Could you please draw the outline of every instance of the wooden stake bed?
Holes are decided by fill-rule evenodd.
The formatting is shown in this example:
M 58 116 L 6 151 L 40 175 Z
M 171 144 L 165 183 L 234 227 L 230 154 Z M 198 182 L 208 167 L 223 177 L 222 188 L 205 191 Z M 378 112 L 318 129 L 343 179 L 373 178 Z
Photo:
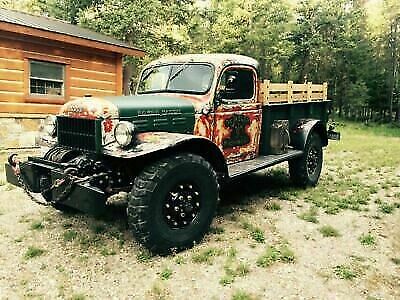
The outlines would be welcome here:
M 326 82 L 322 84 L 312 84 L 312 82 L 301 84 L 294 84 L 293 81 L 289 81 L 287 84 L 283 83 L 271 83 L 269 80 L 259 81 L 259 88 L 258 101 L 264 105 L 267 105 L 279 103 L 290 103 L 307 102 L 322 101 L 327 100 L 327 90 L 328 86 Z

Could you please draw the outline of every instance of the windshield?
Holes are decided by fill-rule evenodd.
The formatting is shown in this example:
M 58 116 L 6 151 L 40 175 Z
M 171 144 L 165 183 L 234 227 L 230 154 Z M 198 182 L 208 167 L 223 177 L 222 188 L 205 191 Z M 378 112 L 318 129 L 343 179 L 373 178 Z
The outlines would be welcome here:
M 213 67 L 205 64 L 183 63 L 185 64 L 177 64 L 157 66 L 150 67 L 143 72 L 138 88 L 137 94 L 157 92 L 180 92 L 200 94 L 204 94 L 210 89 L 213 78 Z

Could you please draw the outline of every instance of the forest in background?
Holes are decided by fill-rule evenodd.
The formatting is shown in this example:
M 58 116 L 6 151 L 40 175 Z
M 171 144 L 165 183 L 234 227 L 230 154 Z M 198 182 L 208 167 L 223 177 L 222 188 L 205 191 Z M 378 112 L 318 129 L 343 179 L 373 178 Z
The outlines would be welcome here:
M 143 65 L 151 60 L 165 55 L 189 53 L 233 53 L 247 55 L 259 59 L 261 77 L 276 82 L 285 82 L 292 80 L 297 83 L 310 82 L 318 83 L 327 81 L 329 85 L 329 96 L 334 102 L 335 110 L 339 117 L 364 121 L 391 122 L 400 126 L 400 1 L 394 0 L 238 0 L 59 0 L 0 0 L 1 7 L 57 18 L 110 35 L 145 50 L 148 55 L 143 59 L 128 58 L 125 62 L 126 73 L 134 79 Z

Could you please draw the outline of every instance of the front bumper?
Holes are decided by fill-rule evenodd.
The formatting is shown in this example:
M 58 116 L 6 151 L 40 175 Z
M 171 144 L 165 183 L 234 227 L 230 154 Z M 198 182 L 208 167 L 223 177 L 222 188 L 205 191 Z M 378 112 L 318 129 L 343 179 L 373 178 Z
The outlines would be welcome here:
M 52 162 L 38 158 L 29 157 L 28 161 L 20 164 L 20 174 L 28 190 L 33 193 L 39 193 L 53 184 L 57 180 L 63 179 L 66 175 L 64 173 L 65 166 L 62 164 Z M 74 183 L 70 193 L 64 198 L 57 203 L 76 209 L 80 211 L 94 215 L 101 215 L 105 213 L 106 209 L 106 201 L 107 197 L 105 193 L 97 187 L 92 186 L 87 182 L 82 183 Z M 17 177 L 14 172 L 14 170 L 10 164 L 6 163 L 5 167 L 7 182 L 16 186 L 21 187 Z M 64 185 L 51 190 L 51 199 L 58 199 L 60 195 L 64 190 Z M 47 186 L 43 186 L 46 181 Z

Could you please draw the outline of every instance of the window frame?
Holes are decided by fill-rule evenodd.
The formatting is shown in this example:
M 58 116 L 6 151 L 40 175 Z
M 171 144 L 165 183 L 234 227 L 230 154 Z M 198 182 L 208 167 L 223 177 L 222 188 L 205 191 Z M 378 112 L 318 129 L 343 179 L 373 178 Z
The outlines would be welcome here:
M 70 60 L 66 58 L 51 56 L 42 54 L 24 53 L 24 79 L 24 94 L 26 102 L 35 103 L 58 104 L 63 104 L 70 100 L 70 88 L 69 84 L 70 76 Z M 31 84 L 30 85 L 31 77 L 31 61 L 36 61 L 46 63 L 54 63 L 58 64 L 63 65 L 63 95 L 58 95 L 32 94 L 30 90 Z
M 186 61 L 188 62 L 182 61 L 184 62 L 171 62 L 148 66 L 141 71 L 138 83 L 135 90 L 135 94 L 141 95 L 142 94 L 146 94 L 167 93 L 186 94 L 201 95 L 205 95 L 209 93 L 213 86 L 215 78 L 215 67 L 213 64 L 206 62 Z M 139 92 L 139 85 L 142 80 L 145 71 L 150 69 L 153 67 L 159 67 L 170 66 L 171 68 L 168 76 L 167 85 L 169 81 L 171 76 L 172 69 L 173 71 L 174 66 L 181 66 L 186 64 L 191 65 L 202 65 L 210 67 L 211 72 L 212 76 L 210 82 L 206 91 L 204 92 L 187 91 L 181 90 L 166 89 L 164 90 L 155 90 L 143 92 Z
M 253 76 L 253 94 L 251 98 L 233 99 L 223 99 L 223 104 L 228 104 L 248 103 L 252 103 L 257 102 L 256 92 L 257 86 L 257 74 L 256 70 L 252 67 L 247 65 L 230 65 L 223 69 L 220 74 L 218 78 L 218 80 L 216 84 L 216 91 L 217 93 L 222 78 L 224 73 L 227 71 L 234 70 L 247 70 L 252 72 Z

